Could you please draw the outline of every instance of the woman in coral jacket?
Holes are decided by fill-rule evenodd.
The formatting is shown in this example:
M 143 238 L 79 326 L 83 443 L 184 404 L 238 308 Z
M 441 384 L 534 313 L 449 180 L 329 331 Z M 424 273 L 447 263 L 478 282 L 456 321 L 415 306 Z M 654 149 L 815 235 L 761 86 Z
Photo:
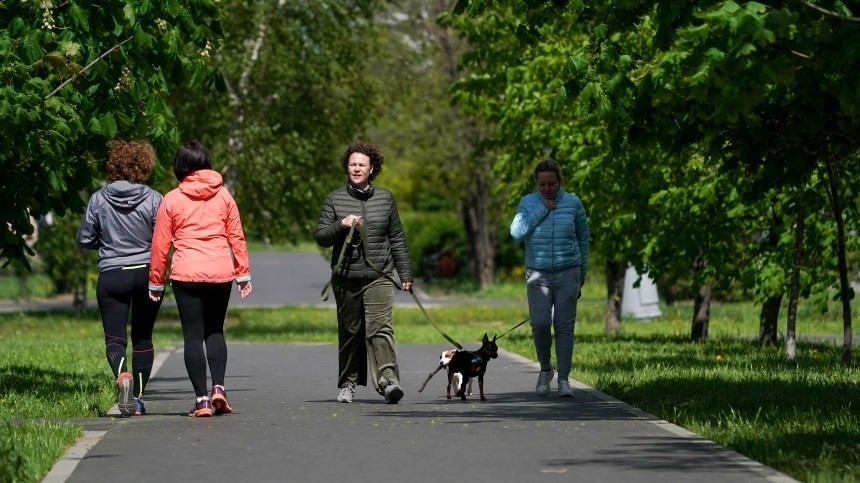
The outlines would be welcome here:
M 149 277 L 149 292 L 151 300 L 161 300 L 163 296 L 168 255 L 171 245 L 175 247 L 170 266 L 170 279 L 179 312 L 184 338 L 184 355 L 187 370 L 197 399 L 188 416 L 200 417 L 231 412 L 224 386 L 227 356 L 227 348 L 224 336 L 224 323 L 233 281 L 237 282 L 237 291 L 243 299 L 252 292 L 249 259 L 238 209 L 232 196 L 223 186 L 221 174 L 213 170 L 210 155 L 198 141 L 192 141 L 180 147 L 174 159 L 174 173 L 181 184 L 166 195 L 157 213 L 153 237 Z M 207 392 L 207 358 L 213 386 L 211 392 Z

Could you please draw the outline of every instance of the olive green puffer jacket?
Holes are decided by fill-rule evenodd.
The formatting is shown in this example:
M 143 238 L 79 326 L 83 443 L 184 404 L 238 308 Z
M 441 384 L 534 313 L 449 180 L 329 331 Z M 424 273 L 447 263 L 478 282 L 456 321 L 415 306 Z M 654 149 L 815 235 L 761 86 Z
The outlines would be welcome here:
M 342 227 L 341 220 L 350 215 L 361 215 L 367 239 L 366 247 L 361 241 L 359 227 L 356 227 L 353 238 L 347 246 L 342 264 L 334 273 L 345 278 L 374 280 L 382 276 L 365 262 L 365 258 L 387 274 L 393 275 L 395 266 L 401 282 L 414 282 L 413 275 L 406 241 L 395 200 L 391 193 L 383 188 L 372 186 L 365 192 L 358 191 L 348 184 L 330 193 L 323 204 L 315 235 L 316 242 L 323 247 L 333 247 L 331 263 L 332 267 L 336 264 L 349 229 Z

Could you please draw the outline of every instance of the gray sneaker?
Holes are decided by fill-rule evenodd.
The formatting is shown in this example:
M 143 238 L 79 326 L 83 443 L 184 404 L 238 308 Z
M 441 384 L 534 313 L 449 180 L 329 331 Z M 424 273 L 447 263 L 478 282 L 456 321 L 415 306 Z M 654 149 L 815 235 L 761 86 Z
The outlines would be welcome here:
M 554 376 L 554 369 L 550 369 L 547 371 L 540 371 L 538 380 L 535 391 L 537 395 L 541 396 L 545 396 L 549 394 L 550 390 L 550 384 Z
M 396 404 L 402 398 L 404 394 L 402 389 L 397 385 L 391 382 L 389 382 L 384 389 L 384 399 L 386 404 Z
M 558 391 L 560 397 L 573 397 L 573 392 L 571 388 L 568 380 L 558 380 Z
M 355 391 L 354 385 L 348 384 L 342 387 L 337 397 L 337 401 L 341 403 L 351 403 L 353 399 Z

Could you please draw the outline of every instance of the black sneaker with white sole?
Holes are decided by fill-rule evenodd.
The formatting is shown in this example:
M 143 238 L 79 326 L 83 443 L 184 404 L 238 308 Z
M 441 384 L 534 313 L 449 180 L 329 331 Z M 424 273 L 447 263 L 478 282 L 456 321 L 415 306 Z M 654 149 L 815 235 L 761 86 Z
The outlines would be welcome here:
M 403 397 L 404 393 L 402 389 L 396 384 L 389 382 L 385 387 L 383 392 L 384 398 L 386 404 L 396 404 Z

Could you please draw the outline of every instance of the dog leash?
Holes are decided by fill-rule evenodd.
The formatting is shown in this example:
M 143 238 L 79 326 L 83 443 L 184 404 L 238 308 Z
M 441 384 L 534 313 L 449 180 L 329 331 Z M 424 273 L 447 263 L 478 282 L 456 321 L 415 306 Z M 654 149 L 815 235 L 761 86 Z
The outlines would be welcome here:
M 348 243 L 352 239 L 357 221 L 354 221 L 350 227 L 349 233 L 344 240 L 344 243 L 341 249 L 337 262 L 332 268 L 332 273 L 329 281 L 325 285 L 321 292 L 320 297 L 322 301 L 327 301 L 331 290 L 332 280 L 336 270 L 342 264 Z
M 497 337 L 495 335 L 493 340 L 497 340 L 500 339 L 506 335 L 519 327 L 530 320 L 530 318 L 526 318 L 526 319 L 517 324 L 513 327 L 501 335 Z
M 344 241 L 338 260 L 332 270 L 332 278 L 337 268 L 341 266 L 347 246 L 353 235 L 355 226 L 358 225 L 362 244 L 366 245 L 366 236 L 364 224 L 354 220 L 351 226 L 348 234 Z M 460 350 L 463 350 L 463 346 L 457 342 L 448 335 L 434 322 L 413 290 L 410 288 L 409 292 L 416 304 L 422 312 L 425 317 L 438 332 L 447 340 Z M 392 275 L 385 272 L 378 268 L 372 261 L 367 258 L 365 253 L 363 257 L 365 262 L 369 266 L 392 283 L 397 290 L 402 290 L 402 284 L 397 281 Z M 331 289 L 331 280 L 328 281 L 321 294 L 321 297 L 324 301 L 328 299 L 328 294 Z M 357 296 L 363 293 L 371 285 L 367 285 L 353 296 Z

